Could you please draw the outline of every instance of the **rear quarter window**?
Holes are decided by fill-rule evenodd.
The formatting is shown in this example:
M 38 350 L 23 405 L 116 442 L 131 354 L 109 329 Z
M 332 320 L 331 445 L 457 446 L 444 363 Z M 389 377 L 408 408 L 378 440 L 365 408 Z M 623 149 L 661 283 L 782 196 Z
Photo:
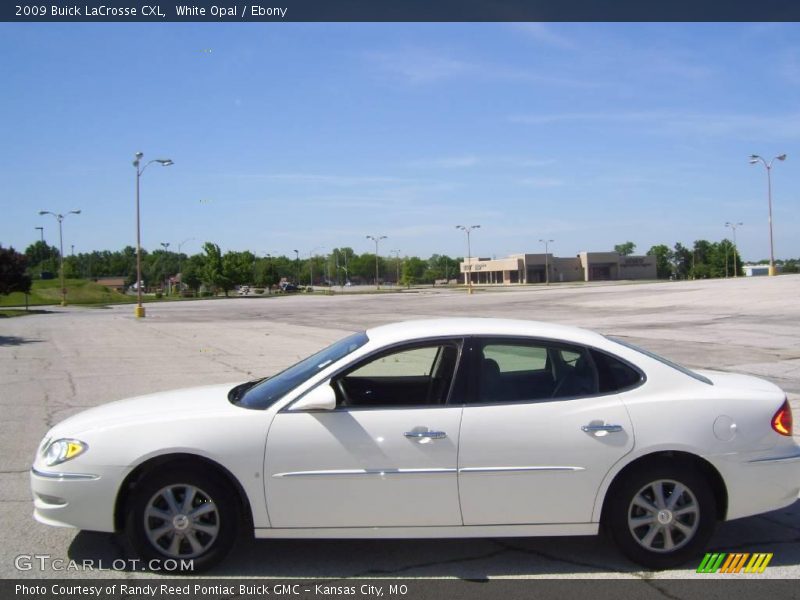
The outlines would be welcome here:
M 610 355 L 595 349 L 591 349 L 590 352 L 598 373 L 599 393 L 609 393 L 621 391 L 632 388 L 638 385 L 643 381 L 643 377 L 641 373 L 621 360 Z

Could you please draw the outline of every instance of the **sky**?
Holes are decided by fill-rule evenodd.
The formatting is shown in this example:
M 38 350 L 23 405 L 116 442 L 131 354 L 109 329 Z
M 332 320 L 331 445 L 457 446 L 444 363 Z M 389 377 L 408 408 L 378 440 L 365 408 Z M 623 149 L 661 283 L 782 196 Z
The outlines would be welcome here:
M 136 242 L 134 152 L 175 161 L 170 168 L 151 163 L 141 176 L 142 246 L 153 251 L 163 242 L 192 255 L 208 240 L 227 250 L 306 256 L 349 246 L 359 253 L 375 251 L 367 235 L 382 236 L 380 253 L 399 250 L 401 255 L 466 254 L 466 237 L 455 225 L 481 225 L 471 236 L 472 255 L 486 257 L 542 251 L 545 238 L 557 257 L 610 249 L 628 240 L 643 254 L 653 245 L 733 238 L 725 222 L 739 223 L 736 242 L 745 261 L 769 258 L 767 170 L 747 163 L 750 155 L 789 155 L 772 169 L 775 258 L 800 257 L 800 24 L 586 24 L 554 23 L 444 24 L 160 23 L 0 24 L 0 34 L 0 245 L 24 249 L 39 238 L 42 225 L 47 243 L 58 245 L 58 223 L 37 211 L 82 211 L 63 220 L 65 253 L 121 249 Z

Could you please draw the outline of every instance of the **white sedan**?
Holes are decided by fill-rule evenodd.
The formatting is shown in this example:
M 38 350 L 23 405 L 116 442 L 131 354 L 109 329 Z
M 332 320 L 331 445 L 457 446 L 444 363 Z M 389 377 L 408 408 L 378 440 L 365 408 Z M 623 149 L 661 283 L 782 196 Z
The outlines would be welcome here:
M 664 568 L 685 562 L 703 550 L 717 523 L 792 505 L 800 490 L 800 449 L 793 440 L 791 411 L 785 394 L 769 381 L 723 372 L 691 371 L 631 345 L 580 329 L 537 322 L 488 319 L 442 319 L 392 324 L 351 335 L 274 376 L 247 383 L 180 390 L 119 401 L 82 412 L 53 427 L 39 447 L 31 474 L 36 519 L 42 523 L 105 532 L 126 530 L 142 557 L 152 560 L 192 561 L 194 570 L 206 569 L 225 557 L 240 532 L 259 538 L 420 538 L 590 535 L 605 527 L 625 555 L 647 567 Z

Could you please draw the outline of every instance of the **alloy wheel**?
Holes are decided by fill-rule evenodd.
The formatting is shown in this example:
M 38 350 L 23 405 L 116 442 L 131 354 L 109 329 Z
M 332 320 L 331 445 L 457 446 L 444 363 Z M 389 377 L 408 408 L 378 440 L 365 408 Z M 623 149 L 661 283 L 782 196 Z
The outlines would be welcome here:
M 220 516 L 218 508 L 208 493 L 195 486 L 187 484 L 173 484 L 161 488 L 151 498 L 144 509 L 144 531 L 148 540 L 160 553 L 176 559 L 186 559 L 198 557 L 208 550 L 214 543 L 220 533 Z
M 697 499 L 689 487 L 675 480 L 660 479 L 646 484 L 634 495 L 627 512 L 628 528 L 634 540 L 648 551 L 659 553 L 673 552 L 688 544 L 694 537 L 700 524 L 700 507 Z

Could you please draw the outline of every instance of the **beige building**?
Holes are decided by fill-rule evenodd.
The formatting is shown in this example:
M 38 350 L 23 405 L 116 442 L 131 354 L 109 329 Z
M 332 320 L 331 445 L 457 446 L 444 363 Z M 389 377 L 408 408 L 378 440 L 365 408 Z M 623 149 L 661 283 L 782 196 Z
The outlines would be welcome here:
M 623 256 L 616 252 L 581 252 L 575 257 L 556 257 L 551 254 L 515 254 L 505 258 L 496 259 L 473 257 L 461 263 L 460 268 L 466 284 L 471 276 L 472 284 L 516 284 L 553 282 L 656 279 L 656 262 L 654 256 Z

